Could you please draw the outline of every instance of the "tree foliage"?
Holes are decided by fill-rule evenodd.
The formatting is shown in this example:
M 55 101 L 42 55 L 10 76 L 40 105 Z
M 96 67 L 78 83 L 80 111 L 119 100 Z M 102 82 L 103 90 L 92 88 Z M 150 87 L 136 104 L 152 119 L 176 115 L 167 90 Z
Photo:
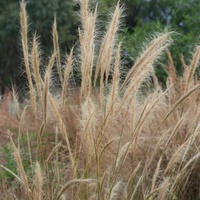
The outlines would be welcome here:
M 124 48 L 124 52 L 134 57 L 135 53 L 143 40 L 150 34 L 156 31 L 163 31 L 166 27 L 177 32 L 179 34 L 175 34 L 175 45 L 172 46 L 170 50 L 171 51 L 176 63 L 179 64 L 180 53 L 182 54 L 187 58 L 191 57 L 185 52 L 192 51 L 193 47 L 198 38 L 200 19 L 200 1 L 196 0 L 167 0 L 121 0 L 120 2 L 125 6 L 125 16 L 124 21 L 127 28 L 123 30 L 125 34 L 124 40 L 126 48 Z M 41 45 L 45 47 L 45 54 L 49 54 L 52 48 L 51 39 L 51 32 L 53 19 L 55 15 L 57 20 L 59 37 L 61 46 L 61 49 L 66 50 L 76 41 L 77 29 L 77 16 L 74 16 L 74 12 L 77 8 L 71 0 L 50 0 L 52 1 L 42 0 L 39 1 L 29 0 L 27 6 L 29 17 L 32 22 L 29 27 L 30 27 L 29 37 L 33 37 L 34 32 L 30 30 L 37 30 L 37 34 L 41 43 Z M 21 72 L 21 53 L 19 26 L 19 2 L 14 0 L 7 1 L 5 0 L 0 0 L 0 52 L 1 56 L 0 63 L 0 87 L 2 84 L 7 85 L 11 83 L 11 80 L 20 83 L 23 81 L 16 79 Z M 117 0 L 97 0 L 102 11 L 100 18 L 103 23 L 107 23 L 103 16 L 104 16 Z M 158 75 L 162 77 L 163 71 L 158 69 Z M 133 61 L 128 59 L 127 64 L 130 65 Z
M 29 26 L 29 37 L 32 38 L 34 34 L 33 30 L 37 30 L 37 36 L 39 36 L 39 41 L 41 41 L 41 45 L 45 47 L 45 51 L 44 53 L 49 54 L 52 48 L 51 40 L 52 24 L 55 16 L 56 16 L 58 27 L 59 37 L 61 45 L 61 49 L 65 50 L 69 48 L 70 44 L 73 43 L 76 34 L 74 34 L 76 23 L 76 17 L 72 15 L 75 7 L 71 0 L 50 0 L 52 1 L 44 0 L 37 1 L 29 0 L 27 5 L 27 9 L 29 14 L 29 18 L 32 23 Z M 22 82 L 22 76 L 20 75 L 22 72 L 21 65 L 22 67 L 21 60 L 22 56 L 21 55 L 20 32 L 19 21 L 19 1 L 12 0 L 8 1 L 4 0 L 0 0 L 0 52 L 1 56 L 0 63 L 0 85 L 10 85 L 11 81 L 18 84 Z M 17 81 L 17 76 L 19 78 Z
M 199 26 L 200 22 L 200 1 L 196 0 L 176 0 L 178 1 L 170 0 L 167 1 L 163 0 L 138 0 L 133 1 L 129 0 L 123 0 L 127 8 L 128 17 L 127 19 L 128 29 L 125 30 L 125 42 L 127 45 L 124 51 L 128 53 L 134 57 L 137 53 L 138 48 L 148 35 L 151 35 L 154 31 L 158 32 L 162 31 L 166 28 L 175 32 L 174 37 L 174 45 L 171 46 L 170 50 L 172 53 L 175 64 L 176 64 L 178 72 L 181 73 L 180 60 L 181 53 L 185 58 L 188 63 L 190 60 L 190 55 L 188 55 L 188 52 L 193 52 L 194 44 L 198 43 L 199 35 L 198 35 L 200 28 Z M 164 71 L 160 67 L 157 70 L 157 75 L 162 79 L 164 79 L 165 75 Z M 133 16 L 136 14 L 136 17 Z

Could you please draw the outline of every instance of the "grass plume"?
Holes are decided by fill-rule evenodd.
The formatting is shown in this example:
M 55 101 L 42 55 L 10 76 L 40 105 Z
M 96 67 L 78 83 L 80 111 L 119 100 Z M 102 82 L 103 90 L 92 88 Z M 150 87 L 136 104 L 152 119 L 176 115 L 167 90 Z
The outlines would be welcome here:
M 4 144 L 2 152 L 5 158 L 0 165 L 0 199 L 37 199 L 82 199 L 136 199 L 141 200 L 154 199 L 167 200 L 176 199 L 185 200 L 189 199 L 193 200 L 200 199 L 199 187 L 200 181 L 199 177 L 200 167 L 199 161 L 200 101 L 200 83 L 195 73 L 199 63 L 200 49 L 197 45 L 188 67 L 182 55 L 183 74 L 178 76 L 169 48 L 172 43 L 172 32 L 168 31 L 154 35 L 150 42 L 145 44 L 143 48 L 131 69 L 126 73 L 126 77 L 122 77 L 124 65 L 121 54 L 124 44 L 118 38 L 123 12 L 123 6 L 118 2 L 110 16 L 108 24 L 104 29 L 100 28 L 98 5 L 88 0 L 76 0 L 80 8 L 80 18 L 81 24 L 78 30 L 78 43 L 66 54 L 64 66 L 62 66 L 62 55 L 59 45 L 56 18 L 54 19 L 52 32 L 53 38 L 52 52 L 46 64 L 41 52 L 41 48 L 35 33 L 31 43 L 29 39 L 26 6 L 23 0 L 20 6 L 21 10 L 20 15 L 23 57 L 29 90 L 29 97 L 20 104 L 16 93 L 13 89 L 13 95 L 5 96 L 0 105 L 0 124 L 4 123 L 5 136 L 9 141 Z M 162 56 L 165 52 L 168 57 L 168 62 L 163 64 L 168 75 L 165 88 L 159 83 L 154 71 L 154 66 L 158 61 L 163 63 Z M 81 82 L 80 87 L 73 85 L 71 80 L 77 81 L 72 75 L 80 73 Z M 16 121 L 18 126 L 6 123 L 8 119 Z M 60 83 L 59 87 L 55 84 L 57 75 Z M 14 103 L 16 112 L 10 112 Z M 41 73 L 41 64 L 45 71 Z M 32 44 L 30 52 L 28 44 Z

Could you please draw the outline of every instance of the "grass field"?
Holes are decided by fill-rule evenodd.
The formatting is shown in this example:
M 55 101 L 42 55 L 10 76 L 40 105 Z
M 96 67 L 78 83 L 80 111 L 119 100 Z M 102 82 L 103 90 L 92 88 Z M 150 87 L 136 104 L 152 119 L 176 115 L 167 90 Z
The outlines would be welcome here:
M 68 55 L 63 56 L 60 52 L 56 21 L 54 21 L 52 30 L 53 46 L 52 55 L 47 59 L 42 56 L 38 36 L 29 37 L 26 7 L 25 1 L 21 2 L 20 22 L 21 26 L 21 40 L 23 52 L 23 63 L 27 77 L 29 93 L 20 103 L 16 90 L 7 93 L 0 104 L 0 133 L 3 139 L 1 150 L 2 158 L 0 168 L 0 199 L 35 199 L 62 200 L 66 199 L 131 200 L 195 200 L 200 199 L 200 144 L 200 89 L 200 84 L 196 72 L 200 56 L 200 46 L 195 47 L 189 64 L 181 57 L 183 72 L 182 76 L 177 75 L 173 60 L 168 48 L 172 43 L 172 32 L 157 33 L 145 44 L 131 69 L 126 73 L 121 54 L 123 42 L 119 41 L 118 37 L 123 9 L 118 3 L 110 14 L 108 22 L 104 28 L 99 27 L 98 16 L 98 7 L 93 7 L 89 0 L 77 0 L 80 6 L 79 14 L 81 23 L 78 33 L 78 43 L 73 47 Z M 163 64 L 168 76 L 165 90 L 160 85 L 154 72 L 154 63 L 162 61 L 162 53 L 167 53 L 168 62 Z M 80 84 L 75 82 L 79 75 Z

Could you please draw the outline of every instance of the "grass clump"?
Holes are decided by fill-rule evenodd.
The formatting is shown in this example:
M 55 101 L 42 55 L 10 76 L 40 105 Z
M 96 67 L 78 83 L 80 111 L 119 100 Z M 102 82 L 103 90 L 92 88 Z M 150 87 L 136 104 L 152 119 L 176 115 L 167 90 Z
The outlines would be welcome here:
M 6 167 L 6 161 L 1 166 L 1 198 L 8 199 L 109 199 L 161 199 L 200 199 L 198 173 L 200 169 L 199 160 L 199 122 L 200 118 L 199 95 L 200 84 L 195 74 L 199 61 L 199 47 L 197 46 L 188 68 L 182 57 L 184 72 L 181 77 L 177 77 L 171 54 L 167 50 L 172 41 L 170 32 L 156 34 L 144 48 L 125 78 L 122 79 L 123 69 L 123 61 L 120 56 L 122 43 L 118 40 L 123 9 L 118 2 L 115 9 L 110 15 L 110 20 L 103 32 L 98 25 L 98 5 L 94 9 L 88 0 L 78 0 L 80 7 L 81 26 L 78 31 L 79 35 L 79 42 L 63 60 L 60 52 L 56 21 L 53 25 L 53 52 L 46 66 L 41 55 L 39 42 L 35 33 L 32 43 L 28 36 L 28 29 L 26 9 L 26 4 L 22 0 L 20 17 L 21 23 L 21 31 L 25 70 L 27 75 L 29 90 L 29 98 L 24 102 L 25 106 L 20 106 L 13 89 L 13 101 L 16 107 L 19 126 L 16 133 L 7 132 L 10 139 L 11 154 L 15 162 L 13 169 Z M 162 89 L 154 73 L 154 63 L 167 51 L 169 60 L 165 68 L 168 74 L 166 90 Z M 74 72 L 81 74 L 81 85 L 74 87 Z M 55 68 L 60 85 L 56 88 L 54 78 L 55 76 Z M 29 168 L 25 162 L 28 158 Z M 23 152 L 27 152 L 26 156 Z

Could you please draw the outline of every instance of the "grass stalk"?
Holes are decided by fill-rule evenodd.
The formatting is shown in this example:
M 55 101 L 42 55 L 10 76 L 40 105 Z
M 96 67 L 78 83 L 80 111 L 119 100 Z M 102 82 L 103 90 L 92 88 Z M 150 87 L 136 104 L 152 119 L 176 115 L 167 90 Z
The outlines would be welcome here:
M 54 18 L 53 29 L 53 34 L 52 32 L 53 38 L 54 54 L 56 55 L 56 59 L 57 69 L 59 77 L 59 79 L 62 86 L 63 80 L 63 75 L 61 63 L 61 59 L 59 45 L 58 37 L 57 26 L 56 17 Z
M 25 0 L 22 0 L 21 4 L 20 5 L 20 15 L 21 33 L 22 46 L 24 59 L 25 68 L 27 76 L 29 89 L 30 90 L 29 92 L 31 101 L 31 105 L 33 110 L 33 112 L 36 118 L 37 118 L 37 113 L 36 98 L 35 91 L 32 80 L 30 67 L 29 60 L 29 56 L 28 39 L 28 26 L 27 19 L 26 4 L 24 1 Z

